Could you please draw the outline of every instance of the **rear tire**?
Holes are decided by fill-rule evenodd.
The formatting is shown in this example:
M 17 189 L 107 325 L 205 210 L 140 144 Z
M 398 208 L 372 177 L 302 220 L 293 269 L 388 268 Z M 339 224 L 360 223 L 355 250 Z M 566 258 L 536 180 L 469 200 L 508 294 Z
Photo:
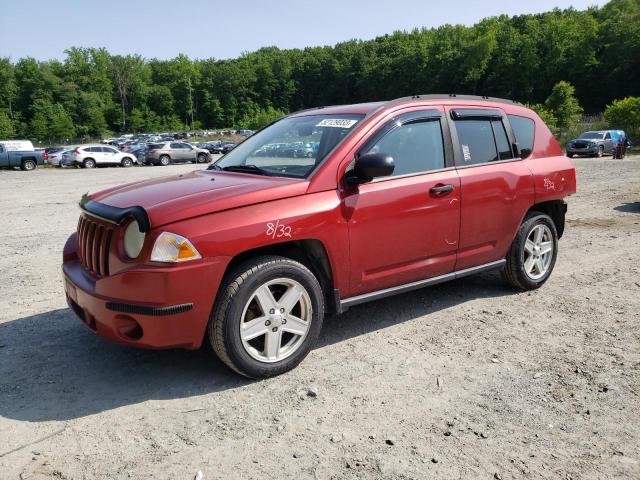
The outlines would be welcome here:
M 162 166 L 168 166 L 171 162 L 171 158 L 167 155 L 161 155 L 159 159 L 159 164 Z
M 131 158 L 127 157 L 124 157 L 121 162 L 121 166 L 125 168 L 131 167 L 133 165 L 133 161 Z
M 37 165 L 34 159 L 26 159 L 21 162 L 21 167 L 20 165 L 21 170 L 26 171 L 32 171 L 36 169 Z
M 506 257 L 506 264 L 502 272 L 505 280 L 514 287 L 523 290 L 530 290 L 537 289 L 545 283 L 553 270 L 557 258 L 558 246 L 558 237 L 554 221 L 547 215 L 536 211 L 528 213 L 520 227 Z
M 86 158 L 83 162 L 83 164 L 82 164 L 84 168 L 94 168 L 96 167 L 96 163 L 94 159 L 90 158 Z
M 220 288 L 218 297 L 210 318 L 207 331 L 210 342 L 219 358 L 234 371 L 251 378 L 265 378 L 281 374 L 295 368 L 307 355 L 316 342 L 322 327 L 324 312 L 324 300 L 319 281 L 305 266 L 293 260 L 278 256 L 261 256 L 247 261 L 226 276 Z

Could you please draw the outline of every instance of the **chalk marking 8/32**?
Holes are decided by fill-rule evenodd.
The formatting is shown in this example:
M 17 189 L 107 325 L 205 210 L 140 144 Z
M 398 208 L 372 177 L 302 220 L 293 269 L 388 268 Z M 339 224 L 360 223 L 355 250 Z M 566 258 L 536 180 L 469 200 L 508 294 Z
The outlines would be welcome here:
M 266 224 L 266 232 L 267 236 L 269 236 L 273 239 L 286 237 L 291 238 L 291 227 L 280 223 L 277 219 L 275 223 L 271 222 Z

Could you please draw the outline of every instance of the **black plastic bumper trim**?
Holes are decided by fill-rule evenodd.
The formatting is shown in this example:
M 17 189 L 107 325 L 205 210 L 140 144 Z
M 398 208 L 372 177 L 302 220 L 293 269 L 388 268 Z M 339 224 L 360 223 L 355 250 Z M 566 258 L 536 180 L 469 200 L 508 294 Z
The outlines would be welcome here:
M 135 219 L 139 223 L 140 231 L 144 233 L 150 231 L 150 221 L 146 210 L 140 206 L 133 206 L 125 208 L 121 208 L 112 206 L 92 200 L 85 194 L 82 198 L 79 204 L 81 209 L 90 215 L 113 224 L 120 225 L 126 219 L 130 217 Z
M 193 303 L 188 303 L 164 307 L 152 307 L 112 302 L 108 302 L 105 307 L 112 311 L 122 313 L 137 314 L 153 316 L 165 316 L 183 313 L 193 309 Z

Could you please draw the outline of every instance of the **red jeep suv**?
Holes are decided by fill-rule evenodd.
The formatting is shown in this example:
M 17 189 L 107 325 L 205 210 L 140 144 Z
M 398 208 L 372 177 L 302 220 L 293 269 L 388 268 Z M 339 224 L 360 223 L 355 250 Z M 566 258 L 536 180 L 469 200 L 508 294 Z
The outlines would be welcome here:
M 291 114 L 253 135 L 205 170 L 116 187 L 82 198 L 79 225 L 64 247 L 63 266 L 67 302 L 88 327 L 104 338 L 136 347 L 198 349 L 207 338 L 220 358 L 231 368 L 248 377 L 268 377 L 290 370 L 303 360 L 318 339 L 325 313 L 341 313 L 353 305 L 488 270 L 501 269 L 507 282 L 521 290 L 540 288 L 553 270 L 565 221 L 565 197 L 577 191 L 574 167 L 539 116 L 516 102 L 485 97 L 428 95 L 385 102 L 316 108 Z M 307 155 L 294 155 L 303 144 Z

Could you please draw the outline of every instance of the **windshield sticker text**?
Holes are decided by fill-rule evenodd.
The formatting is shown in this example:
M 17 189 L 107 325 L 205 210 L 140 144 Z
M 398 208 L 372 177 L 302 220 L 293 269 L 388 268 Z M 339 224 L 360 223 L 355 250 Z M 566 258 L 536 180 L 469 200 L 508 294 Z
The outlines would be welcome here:
M 350 128 L 357 123 L 357 120 L 341 119 L 324 119 L 315 126 L 318 127 L 326 127 L 343 128 L 347 129 Z
M 273 239 L 286 237 L 291 238 L 291 227 L 280 223 L 278 219 L 275 223 L 271 222 L 266 224 L 266 234 Z

